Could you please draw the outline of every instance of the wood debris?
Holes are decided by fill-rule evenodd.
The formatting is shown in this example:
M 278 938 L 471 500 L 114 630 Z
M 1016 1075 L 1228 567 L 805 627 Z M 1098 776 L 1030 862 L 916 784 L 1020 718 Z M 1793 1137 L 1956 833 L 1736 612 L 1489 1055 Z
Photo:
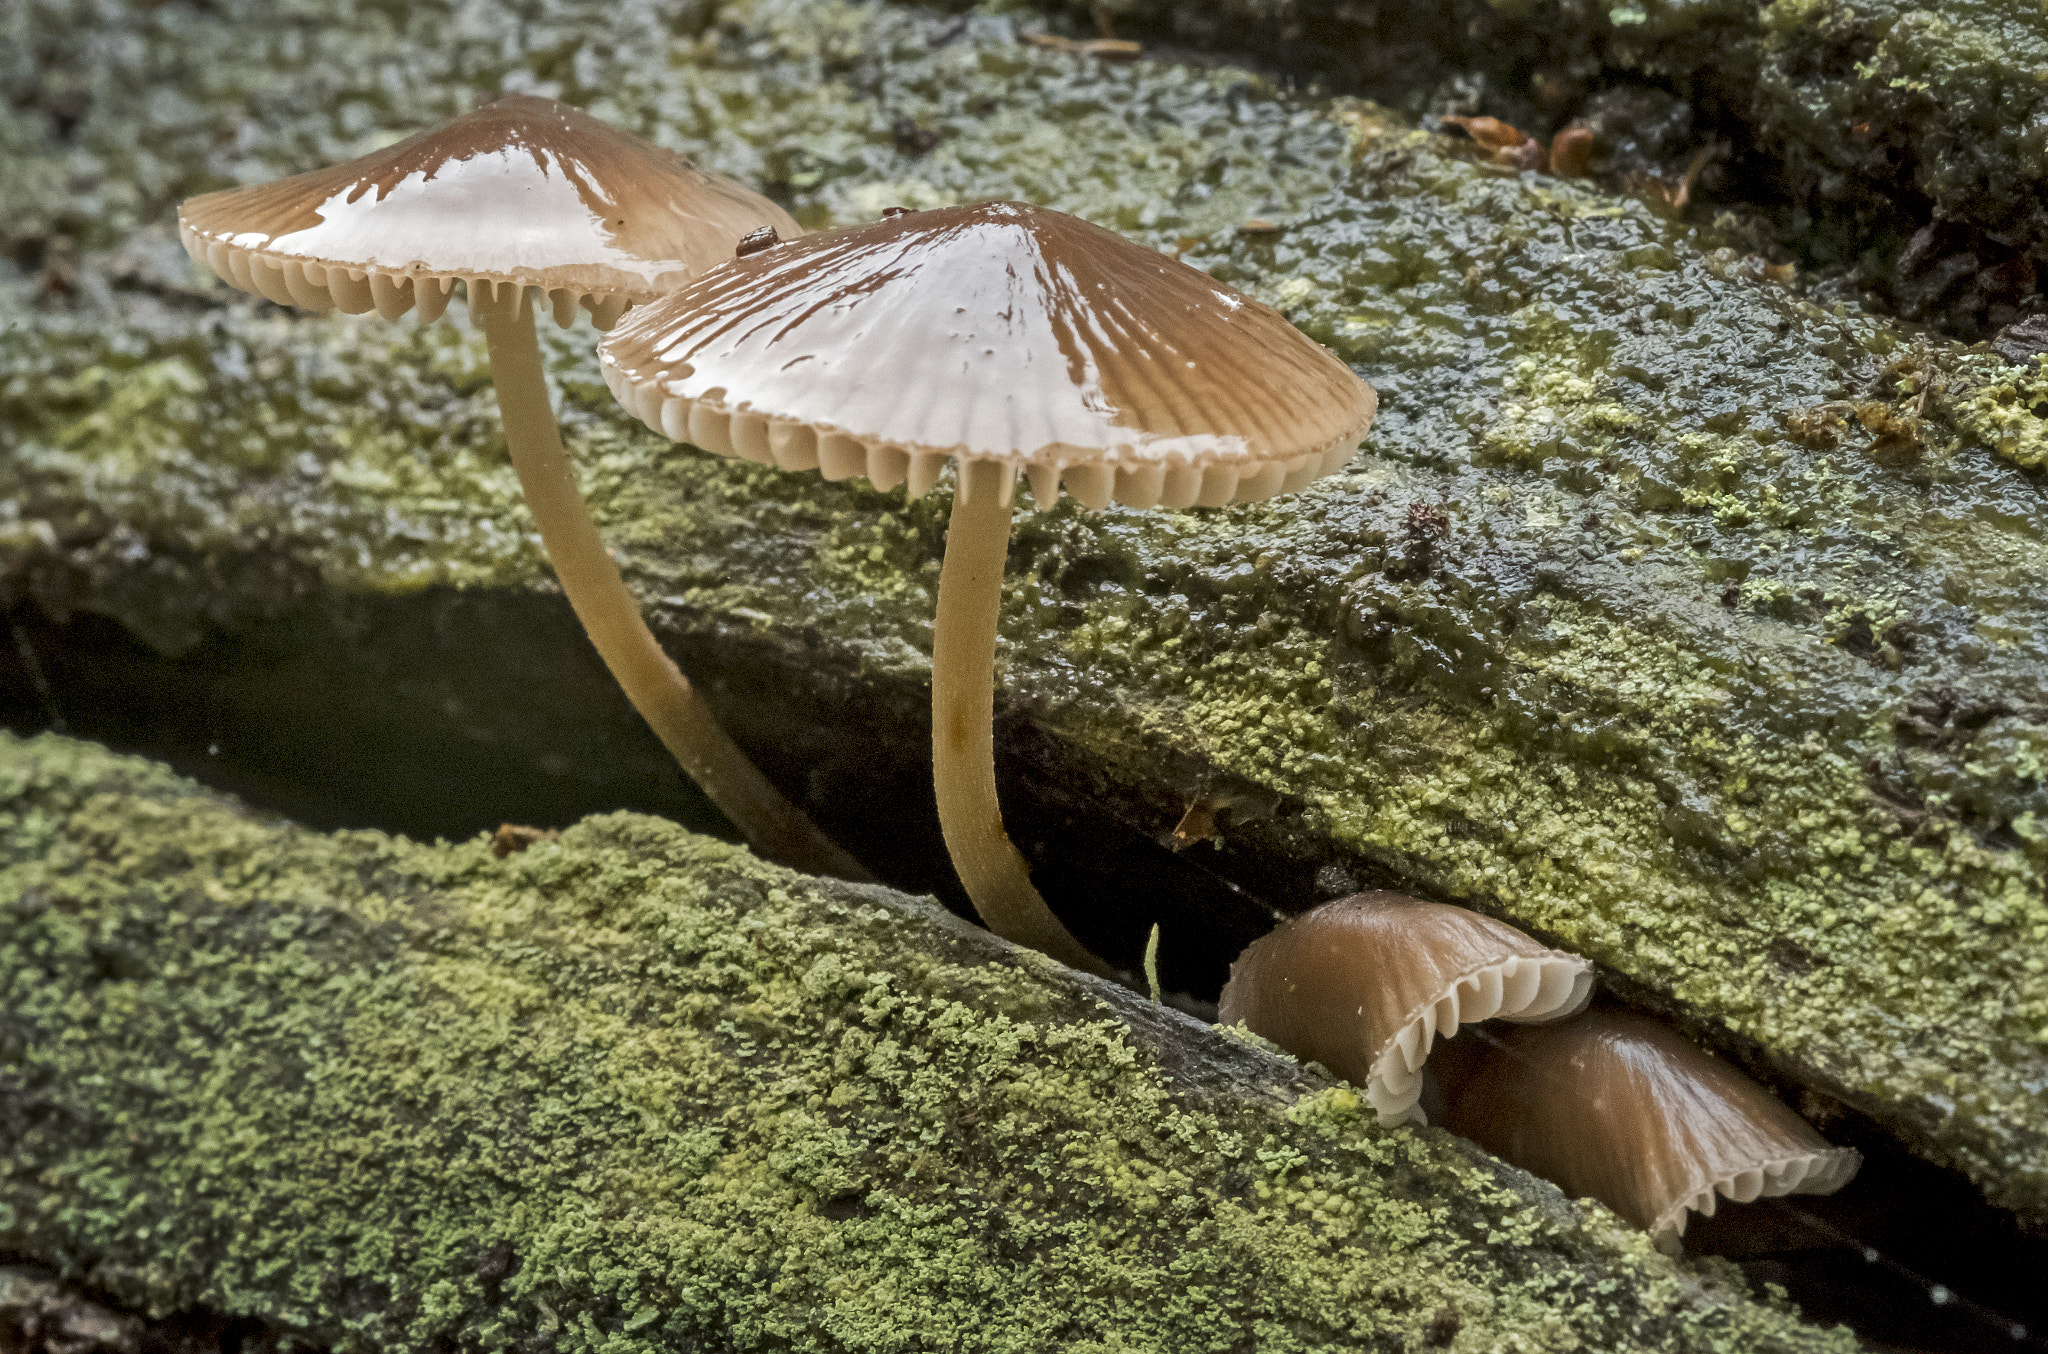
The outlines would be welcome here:
M 1142 44 L 1131 40 L 1110 38 L 1076 39 L 1045 33 L 1027 33 L 1019 36 L 1025 43 L 1049 50 L 1118 61 L 1134 60 L 1142 54 Z

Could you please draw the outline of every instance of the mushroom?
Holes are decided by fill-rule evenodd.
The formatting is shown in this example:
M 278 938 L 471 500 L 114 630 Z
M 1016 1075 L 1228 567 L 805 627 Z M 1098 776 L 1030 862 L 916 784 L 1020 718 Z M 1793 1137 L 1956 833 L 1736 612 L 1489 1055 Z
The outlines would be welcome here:
M 1366 892 L 1324 904 L 1257 940 L 1234 962 L 1220 1001 L 1219 1023 L 1244 1025 L 1304 1060 L 1319 1062 L 1362 1089 L 1384 1123 L 1427 1122 L 1420 1105 L 1424 1065 L 1437 1038 L 1452 1039 L 1462 1027 L 1490 1019 L 1524 1022 L 1557 1020 L 1581 1011 L 1590 997 L 1593 974 L 1586 959 L 1542 946 L 1512 927 L 1469 910 L 1386 892 Z
M 1560 1024 L 1483 1033 L 1446 1081 L 1443 1126 L 1559 1186 L 1572 1197 L 1592 1196 L 1649 1233 L 1660 1250 L 1678 1254 L 1690 1211 L 1713 1216 L 1719 1196 L 1741 1203 L 1794 1193 L 1829 1194 L 1847 1183 L 1861 1164 L 1856 1150 L 1830 1146 L 1815 1130 L 1748 1076 L 1646 1017 L 1601 1008 Z
M 736 259 L 632 316 L 599 349 L 608 383 L 624 405 L 654 429 L 705 449 L 840 479 L 864 475 L 879 489 L 906 483 L 913 497 L 932 489 L 949 457 L 959 466 L 932 636 L 934 777 L 944 841 L 976 910 L 992 931 L 1086 969 L 1107 972 L 1047 907 L 1002 825 L 992 762 L 993 665 L 1015 477 L 1022 470 L 1039 505 L 1049 508 L 1062 488 L 1089 507 L 1214 507 L 1297 489 L 1350 460 L 1376 409 L 1373 390 L 1274 311 L 1193 269 L 1075 218 L 1024 203 L 988 203 L 890 215 L 871 225 L 805 237 Z
M 309 310 L 440 318 L 458 280 L 464 284 L 472 320 L 485 334 L 510 453 L 551 564 L 588 635 L 638 711 L 707 795 L 764 856 L 813 872 L 863 880 L 871 877 L 771 785 L 720 728 L 709 707 L 654 639 L 579 495 L 546 394 L 533 309 L 541 297 L 565 329 L 585 310 L 598 329 L 608 329 L 625 309 L 675 287 L 731 253 L 736 241 L 761 226 L 797 229 L 782 209 L 749 190 L 551 99 L 514 95 L 356 160 L 267 184 L 200 195 L 179 208 L 180 235 L 189 254 L 238 288 Z

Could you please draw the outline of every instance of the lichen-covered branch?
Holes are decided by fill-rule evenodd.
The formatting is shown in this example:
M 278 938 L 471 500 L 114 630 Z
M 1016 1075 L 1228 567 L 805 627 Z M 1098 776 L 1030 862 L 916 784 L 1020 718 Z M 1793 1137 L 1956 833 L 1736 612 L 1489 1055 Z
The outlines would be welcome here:
M 1594 166 L 1618 180 L 1649 173 L 1675 184 L 1688 160 L 1709 147 L 1709 200 L 1736 206 L 1805 262 L 1877 290 L 1906 317 L 1967 337 L 1982 337 L 2032 312 L 2048 257 L 2048 178 L 2040 151 L 2048 104 L 2039 73 L 2048 61 L 2048 13 L 2004 0 L 1950 0 L 1936 7 L 1875 0 L 1460 0 L 1447 4 L 1406 0 L 1047 0 L 1042 6 L 1091 31 L 1105 14 L 1131 35 L 1161 35 L 1215 50 L 1248 51 L 1418 113 L 1482 113 L 1509 119 L 1544 136 L 1576 119 L 1595 130 Z
M 1432 1330 L 1614 1350 L 1839 1351 L 1854 1342 L 1742 1297 L 1725 1270 L 1674 1267 L 1600 1209 L 1582 1210 L 1440 1131 L 1384 1130 L 1353 1092 L 886 890 L 806 879 L 655 819 L 614 814 L 500 860 L 483 840 L 430 848 L 368 832 L 325 836 L 258 818 L 154 765 L 51 736 L 25 743 L 0 733 L 0 1251 L 32 1254 L 139 1308 L 249 1314 L 345 1350 L 515 1349 L 962 1350 L 1418 1347 Z
M 479 86 L 539 81 L 788 195 L 810 223 L 964 197 L 1025 196 L 1115 225 L 1269 298 L 1380 388 L 1382 415 L 1354 468 L 1287 500 L 1208 513 L 1023 516 L 1009 561 L 998 751 L 1007 808 L 1040 814 L 1015 837 L 1084 944 L 1131 964 L 1156 920 L 1169 981 L 1193 945 L 1328 891 L 1373 880 L 1469 902 L 1590 957 L 1623 989 L 1830 1111 L 1854 1108 L 2038 1226 L 2048 1221 L 2048 703 L 2048 509 L 2036 375 L 1765 281 L 1722 241 L 1580 184 L 1500 172 L 1368 105 L 1292 100 L 1229 68 L 1103 64 L 1017 42 L 1012 20 L 806 0 L 760 0 L 646 51 L 528 23 L 485 53 L 441 8 L 416 6 L 411 39 L 342 4 L 318 49 L 293 47 L 266 9 L 225 1 L 203 15 L 172 6 L 125 13 L 132 32 L 183 24 L 177 49 L 105 41 L 78 53 L 103 93 L 69 125 L 33 98 L 0 115 L 34 144 L 161 196 L 304 168 L 329 139 L 401 130 L 444 114 L 443 69 L 474 69 Z M 8 281 L 20 321 L 0 336 L 0 588 L 28 625 L 102 616 L 210 673 L 194 703 L 245 693 L 197 745 L 360 748 L 397 760 L 428 732 L 481 757 L 527 746 L 562 652 L 529 624 L 555 602 L 489 426 L 480 344 L 458 331 L 316 320 L 197 286 L 164 231 L 141 228 L 32 310 L 33 279 Z M 566 432 L 602 528 L 663 639 L 707 686 L 739 741 L 849 845 L 915 856 L 917 805 L 882 792 L 916 780 L 945 493 L 920 502 L 672 449 L 611 406 L 585 348 L 555 340 Z M 191 102 L 184 131 L 157 129 L 141 54 L 208 65 L 223 92 L 261 86 L 277 115 L 216 136 L 234 98 Z M 1226 803 L 1220 837 L 1174 856 L 1156 846 L 1192 803 Z M 1076 832 L 1115 830 L 1128 850 L 1053 851 Z M 480 673 L 525 677 L 507 700 L 473 699 Z M 273 669 L 323 693 L 310 710 L 278 697 Z M 561 739 L 563 766 L 604 767 L 613 753 Z M 102 693 L 109 668 L 80 660 L 70 679 Z M 549 717 L 608 727 L 565 698 Z

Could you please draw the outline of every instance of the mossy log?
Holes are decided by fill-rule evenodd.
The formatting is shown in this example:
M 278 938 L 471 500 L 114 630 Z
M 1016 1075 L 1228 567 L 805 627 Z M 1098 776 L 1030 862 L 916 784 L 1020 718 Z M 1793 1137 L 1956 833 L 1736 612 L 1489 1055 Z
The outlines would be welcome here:
M 1020 42 L 1009 18 L 783 0 L 682 16 L 554 2 L 494 26 L 490 7 L 323 5 L 317 30 L 270 3 L 113 7 L 96 31 L 55 0 L 23 12 L 36 50 L 67 74 L 0 110 L 25 166 L 70 166 L 61 188 L 81 253 L 10 274 L 0 355 L 0 583 L 16 627 L 4 674 L 10 714 L 211 750 L 294 794 L 336 779 L 416 814 L 531 787 L 665 787 L 660 760 L 567 625 L 498 444 L 479 343 L 459 329 L 296 315 L 198 281 L 163 226 L 178 194 L 285 173 L 377 143 L 500 86 L 544 87 L 782 193 L 812 225 L 959 198 L 1018 195 L 1091 215 L 1261 294 L 1380 388 L 1382 418 L 1351 470 L 1287 500 L 1205 513 L 1086 513 L 1069 501 L 1024 515 L 1011 553 L 999 743 L 1014 832 L 1077 934 L 1129 965 L 1156 921 L 1169 984 L 1212 991 L 1233 948 L 1283 912 L 1373 881 L 1467 902 L 1595 959 L 1612 985 L 1795 1091 L 1814 1117 L 1855 1110 L 2038 1228 L 2048 1206 L 2048 486 L 2040 469 L 2048 377 L 1780 287 L 1717 239 L 1585 186 L 1501 171 L 1366 104 L 1296 100 L 1230 68 L 1106 64 Z M 947 507 L 672 449 L 610 405 L 582 331 L 551 342 L 566 430 L 596 512 L 658 632 L 780 784 L 900 885 L 943 881 L 923 778 L 928 626 Z M 1178 853 L 1163 846 L 1192 805 L 1220 833 Z
M 1130 34 L 1159 35 L 1211 49 L 1252 52 L 1345 89 L 1366 89 L 1410 112 L 1495 114 L 1545 138 L 1575 119 L 1597 132 L 1596 165 L 1678 178 L 1690 157 L 1712 145 L 1706 197 L 1745 205 L 1779 242 L 1812 266 L 1853 271 L 1911 318 L 1976 338 L 2036 309 L 2048 254 L 2048 10 L 2007 0 L 1947 0 L 1936 7 L 1885 0 L 1382 0 L 1051 0 L 1090 34 L 1105 14 Z
M 1854 1341 L 1748 1299 L 1731 1265 L 1675 1266 L 1599 1207 L 1580 1208 L 1441 1130 L 1384 1130 L 1354 1091 L 1130 993 L 998 941 L 924 901 L 786 872 L 662 820 L 616 813 L 499 859 L 487 839 L 428 847 L 366 831 L 328 836 L 262 818 L 153 764 L 56 737 L 0 736 L 0 1252 L 29 1252 L 136 1309 L 249 1315 L 338 1350 L 1251 1350 L 1470 1347 L 1852 1352 Z

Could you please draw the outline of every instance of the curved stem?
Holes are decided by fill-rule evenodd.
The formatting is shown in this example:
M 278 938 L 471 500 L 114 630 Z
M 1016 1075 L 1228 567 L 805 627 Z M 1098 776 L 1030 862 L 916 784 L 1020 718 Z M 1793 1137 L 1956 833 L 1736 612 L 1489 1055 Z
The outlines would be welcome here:
M 775 789 L 718 725 L 710 708 L 657 643 L 598 533 L 577 488 L 546 393 L 532 310 L 522 289 L 499 287 L 496 300 L 473 307 L 488 342 L 494 383 L 512 459 L 551 564 L 588 636 L 634 706 L 686 771 L 763 857 L 808 872 L 867 882 L 873 878 L 854 858 L 824 836 L 809 818 Z
M 1010 469 L 992 462 L 962 462 L 942 567 L 933 633 L 933 747 L 934 779 L 943 837 L 960 878 L 984 923 L 995 933 L 1098 975 L 1113 976 L 1113 970 L 1074 938 L 1031 883 L 1028 866 L 1005 833 L 995 786 L 992 731 L 995 645 L 1012 511 L 1003 491 Z

